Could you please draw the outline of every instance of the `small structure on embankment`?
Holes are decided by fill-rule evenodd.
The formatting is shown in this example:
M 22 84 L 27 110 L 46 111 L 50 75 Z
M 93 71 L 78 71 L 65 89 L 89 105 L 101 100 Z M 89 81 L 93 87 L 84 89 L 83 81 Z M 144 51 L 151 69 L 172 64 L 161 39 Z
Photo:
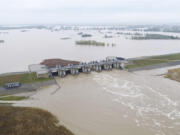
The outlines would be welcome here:
M 30 73 L 35 72 L 36 74 L 38 79 L 39 78 L 49 78 L 51 74 L 49 71 L 48 67 L 44 65 L 38 64 L 32 64 L 34 65 L 29 65 L 28 70 L 29 68 L 29 72 L 32 72 Z
M 92 71 L 100 72 L 103 70 L 112 70 L 113 68 L 118 69 L 122 69 L 125 67 L 123 66 L 126 61 L 124 58 L 116 57 L 108 57 L 104 60 L 98 61 L 92 61 L 88 63 L 81 62 L 75 61 L 71 61 L 59 59 L 52 59 L 44 60 L 41 64 L 37 65 L 30 65 L 29 68 L 31 72 L 36 72 L 38 78 L 39 77 L 45 77 L 43 78 L 51 77 L 55 76 L 64 77 L 69 74 L 73 75 L 77 75 L 82 72 L 83 73 L 89 73 Z

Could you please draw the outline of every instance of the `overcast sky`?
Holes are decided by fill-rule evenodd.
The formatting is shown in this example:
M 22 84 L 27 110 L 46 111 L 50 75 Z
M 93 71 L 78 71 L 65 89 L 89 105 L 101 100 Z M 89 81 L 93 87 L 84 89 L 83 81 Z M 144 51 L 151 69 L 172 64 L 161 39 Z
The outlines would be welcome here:
M 107 23 L 105 24 L 112 23 L 119 23 L 123 24 L 130 23 L 128 24 L 137 23 L 180 23 L 180 0 L 0 0 L 0 24 L 20 24 L 43 23 L 56 23 L 54 24 L 61 23 Z

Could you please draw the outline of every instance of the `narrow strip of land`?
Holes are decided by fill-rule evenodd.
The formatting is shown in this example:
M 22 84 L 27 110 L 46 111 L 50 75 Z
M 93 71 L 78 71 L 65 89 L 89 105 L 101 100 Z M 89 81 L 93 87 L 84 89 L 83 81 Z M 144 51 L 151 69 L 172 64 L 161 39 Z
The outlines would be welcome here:
M 129 61 L 127 65 L 126 64 L 126 69 L 129 71 L 131 71 L 146 70 L 160 68 L 171 66 L 180 65 L 180 53 L 175 53 L 177 54 L 172 54 L 156 56 L 144 57 L 138 58 L 134 58 L 127 60 Z

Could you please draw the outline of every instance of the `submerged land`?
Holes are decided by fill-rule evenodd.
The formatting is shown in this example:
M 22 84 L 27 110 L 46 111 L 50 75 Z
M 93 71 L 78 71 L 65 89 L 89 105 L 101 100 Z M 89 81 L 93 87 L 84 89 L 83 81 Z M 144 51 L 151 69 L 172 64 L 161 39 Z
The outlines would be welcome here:
M 178 46 L 180 40 L 173 39 L 163 40 L 158 39 L 156 40 L 152 39 L 146 40 L 131 40 L 131 36 L 140 36 L 147 34 L 157 34 L 171 36 L 176 37 L 180 37 L 179 33 L 171 33 L 160 31 L 161 32 L 144 31 L 152 26 L 147 25 L 135 26 L 124 25 L 106 26 L 102 25 L 98 26 L 66 26 L 58 25 L 24 26 L 4 26 L 0 25 L 0 40 L 6 41 L 1 45 L 0 52 L 0 61 L 13 61 L 6 64 L 1 64 L 0 73 L 12 72 L 23 71 L 27 70 L 27 66 L 34 61 L 39 62 L 43 59 L 52 58 L 61 58 L 82 61 L 98 60 L 103 58 L 107 56 L 115 56 L 127 58 L 150 55 L 156 55 L 160 54 L 175 53 L 180 51 Z M 93 40 L 97 42 L 102 42 L 106 44 L 105 47 L 94 45 L 87 45 L 79 46 L 74 42 L 82 40 Z M 92 37 L 81 38 L 81 35 L 86 33 L 92 35 Z M 8 50 L 12 57 L 7 57 L 7 52 Z M 104 39 L 105 35 L 111 36 L 113 38 L 105 38 Z M 21 50 L 27 50 L 25 51 L 21 51 L 21 55 L 25 57 L 21 57 L 19 51 Z M 49 50 L 49 45 L 51 44 L 52 51 Z M 43 55 L 39 55 L 38 51 L 39 52 L 43 52 Z M 61 40 L 64 38 L 71 38 L 67 40 Z M 28 30 L 25 32 L 20 32 L 23 30 Z M 33 52 L 37 49 L 36 53 Z M 87 53 L 86 57 L 83 56 Z M 19 44 L 13 44 L 17 42 Z M 153 49 L 157 47 L 159 49 Z M 72 52 L 69 51 L 71 48 Z M 112 46 L 114 48 L 109 48 Z M 6 56 L 4 59 L 3 56 Z M 14 49 L 14 47 L 18 49 Z M 86 49 L 89 48 L 90 50 Z M 28 50 L 25 49 L 28 48 Z

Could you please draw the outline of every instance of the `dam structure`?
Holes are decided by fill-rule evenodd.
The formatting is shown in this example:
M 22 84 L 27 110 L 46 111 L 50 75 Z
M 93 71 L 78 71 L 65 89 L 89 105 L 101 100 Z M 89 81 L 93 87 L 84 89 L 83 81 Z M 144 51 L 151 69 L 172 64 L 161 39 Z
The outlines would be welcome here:
M 81 62 L 73 64 L 70 61 L 68 65 L 62 66 L 65 64 L 57 64 L 53 67 L 52 65 L 51 67 L 47 65 L 38 64 L 30 65 L 29 68 L 30 72 L 35 72 L 38 78 L 45 78 L 58 76 L 63 78 L 64 77 L 69 74 L 73 75 L 77 75 L 80 73 L 90 73 L 91 71 L 100 72 L 103 70 L 121 69 L 124 69 L 124 65 L 127 61 L 123 58 L 119 57 L 108 57 L 104 60 L 98 61 L 92 61 L 87 63 L 85 62 Z

